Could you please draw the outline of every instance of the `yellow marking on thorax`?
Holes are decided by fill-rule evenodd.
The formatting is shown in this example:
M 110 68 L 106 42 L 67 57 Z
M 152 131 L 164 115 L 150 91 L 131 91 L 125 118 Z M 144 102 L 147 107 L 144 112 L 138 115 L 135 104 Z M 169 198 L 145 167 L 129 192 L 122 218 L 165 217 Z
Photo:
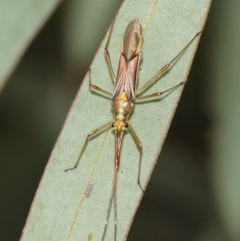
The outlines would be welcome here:
M 125 92 L 123 92 L 118 96 L 117 100 L 121 100 L 128 101 L 128 98 Z

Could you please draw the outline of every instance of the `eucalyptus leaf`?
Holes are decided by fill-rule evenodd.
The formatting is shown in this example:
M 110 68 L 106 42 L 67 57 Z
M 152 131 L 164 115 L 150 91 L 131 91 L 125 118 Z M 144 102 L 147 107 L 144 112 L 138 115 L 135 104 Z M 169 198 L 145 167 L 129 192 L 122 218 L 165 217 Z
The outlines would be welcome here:
M 109 99 L 89 90 L 89 74 L 87 73 L 69 113 L 67 119 L 51 155 L 32 205 L 22 237 L 21 241 L 44 240 L 101 240 L 111 191 L 114 167 L 113 159 L 114 155 L 114 138 L 111 128 L 91 139 L 82 157 L 78 169 L 68 172 L 64 172 L 65 169 L 70 168 L 75 164 L 88 133 L 112 119 L 111 107 Z M 129 0 L 124 2 L 119 11 L 116 20 L 111 36 L 109 47 L 113 68 L 117 70 L 119 54 L 123 34 L 128 23 L 135 18 L 138 17 L 142 26 L 144 36 L 139 74 L 139 88 L 149 79 L 164 65 L 177 55 L 196 33 L 202 30 L 204 25 L 210 4 L 210 0 L 199 0 L 195 1 L 187 0 L 164 0 L 160 1 L 156 0 L 143 1 L 135 0 Z M 183 88 L 180 87 L 159 99 L 152 101 L 145 101 L 141 104 L 137 104 L 131 116 L 130 121 L 143 145 L 143 156 L 141 170 L 141 184 L 145 189 L 159 154 Z M 118 226 L 117 241 L 125 240 L 143 193 L 137 184 L 137 179 L 139 152 L 130 133 L 126 132 L 123 143 L 120 168 L 118 174 L 117 196 Z M 144 93 L 148 94 L 164 90 L 186 80 L 198 42 L 198 37 L 175 63 L 172 68 Z M 91 82 L 108 91 L 113 93 L 113 87 L 109 71 L 104 58 L 104 46 L 106 42 L 106 37 L 98 51 L 91 66 Z M 114 233 L 113 212 L 112 210 L 105 240 L 114 240 Z M 90 194 L 85 195 L 86 191 L 89 192 L 89 185 L 92 185 Z
M 28 46 L 39 30 L 61 1 L 61 0 L 18 0 L 0 0 L 0 37 L 1 35 L 0 44 L 0 90 L 2 89 L 7 79 L 14 69 L 19 60 Z

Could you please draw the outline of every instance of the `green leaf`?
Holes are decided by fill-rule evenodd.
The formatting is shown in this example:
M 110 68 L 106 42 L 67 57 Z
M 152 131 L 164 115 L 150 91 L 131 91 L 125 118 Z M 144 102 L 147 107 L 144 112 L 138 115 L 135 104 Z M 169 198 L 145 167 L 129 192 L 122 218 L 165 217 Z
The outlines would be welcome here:
M 114 167 L 114 138 L 111 128 L 91 139 L 77 169 L 66 173 L 63 171 L 75 164 L 88 133 L 98 127 L 112 119 L 111 107 L 109 99 L 89 90 L 89 75 L 87 74 L 82 84 L 70 111 L 64 126 L 55 146 L 43 176 L 32 206 L 21 240 L 25 241 L 36 240 L 101 240 L 111 191 Z M 139 88 L 164 65 L 177 55 L 180 50 L 185 46 L 196 33 L 203 29 L 209 7 L 210 1 L 206 0 L 196 1 L 187 0 L 177 1 L 137 1 L 130 0 L 124 2 L 118 13 L 112 34 L 109 49 L 114 69 L 117 70 L 118 59 L 123 33 L 128 23 L 136 17 L 138 17 L 143 28 L 144 41 L 142 51 L 142 60 L 139 73 Z M 141 185 L 146 187 L 165 138 L 182 90 L 181 86 L 158 100 L 149 101 L 137 104 L 130 118 L 131 123 L 143 144 L 143 156 L 141 170 Z M 139 152 L 130 133 L 126 132 L 123 143 L 120 168 L 118 175 L 117 197 L 118 225 L 117 241 L 125 240 L 134 216 L 143 194 L 137 184 L 137 179 Z M 145 92 L 146 94 L 164 90 L 182 81 L 186 80 L 199 38 L 193 43 L 160 80 Z M 98 51 L 91 66 L 91 79 L 93 83 L 102 88 L 112 92 L 113 88 L 109 72 L 104 57 L 105 38 Z M 112 210 L 105 240 L 114 240 L 113 210 Z M 93 184 L 93 189 L 89 197 L 84 196 L 89 184 Z
M 0 90 L 2 89 L 7 79 L 15 67 L 25 50 L 28 46 L 31 41 L 35 36 L 39 30 L 46 21 L 50 15 L 61 1 L 61 0 L 18 0 L 0 0 L 0 37 L 1 35 L 0 44 Z

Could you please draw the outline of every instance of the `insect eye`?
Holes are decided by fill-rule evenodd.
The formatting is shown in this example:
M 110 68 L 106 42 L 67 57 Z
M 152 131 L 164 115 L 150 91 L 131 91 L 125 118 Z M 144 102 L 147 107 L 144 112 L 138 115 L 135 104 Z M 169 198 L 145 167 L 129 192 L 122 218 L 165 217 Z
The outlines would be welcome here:
M 125 123 L 124 127 L 127 128 L 128 128 L 128 123 Z

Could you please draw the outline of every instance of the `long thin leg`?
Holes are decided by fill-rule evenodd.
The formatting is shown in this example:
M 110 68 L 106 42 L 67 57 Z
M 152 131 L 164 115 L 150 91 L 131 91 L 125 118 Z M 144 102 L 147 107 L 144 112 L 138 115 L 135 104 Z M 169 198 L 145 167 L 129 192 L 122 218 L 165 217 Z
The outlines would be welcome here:
M 69 168 L 64 171 L 66 172 L 70 170 L 76 169 L 77 168 L 83 153 L 85 149 L 86 148 L 89 141 L 89 138 L 95 135 L 100 131 L 109 126 L 111 126 L 112 122 L 113 121 L 110 121 L 105 124 L 91 131 L 87 136 L 84 143 L 83 147 L 75 164 L 72 168 Z
M 195 39 L 198 36 L 203 32 L 201 31 L 197 33 L 188 43 L 171 61 L 165 65 L 149 80 L 140 88 L 137 91 L 137 95 L 140 95 L 142 93 L 151 85 L 156 81 L 157 81 L 162 74 L 168 70 L 172 65 L 186 50 L 189 46 Z
M 128 121 L 128 128 L 133 137 L 134 140 L 139 149 L 140 153 L 139 158 L 138 175 L 137 183 L 143 192 L 144 192 L 144 191 L 141 185 L 140 180 L 141 165 L 142 159 L 142 152 L 143 150 L 142 143 L 138 137 L 135 131 L 130 123 Z
M 112 93 L 109 92 L 91 83 L 91 70 L 89 67 L 89 85 L 92 90 L 101 92 L 102 93 L 108 96 L 112 97 Z
M 138 97 L 137 96 L 136 101 L 143 100 L 150 98 L 158 97 L 161 96 L 161 95 L 171 91 L 172 90 L 173 90 L 182 85 L 186 83 L 186 81 L 182 81 L 184 82 L 181 82 L 174 86 L 168 89 L 161 92 L 158 92 L 143 96 Z
M 108 68 L 109 68 L 113 83 L 117 82 L 116 81 L 116 79 L 112 65 L 110 55 L 108 49 L 108 47 L 110 40 L 111 35 L 113 28 L 116 18 L 117 14 L 116 14 L 111 24 L 111 25 L 108 37 L 104 50 L 104 54 L 107 62 Z

